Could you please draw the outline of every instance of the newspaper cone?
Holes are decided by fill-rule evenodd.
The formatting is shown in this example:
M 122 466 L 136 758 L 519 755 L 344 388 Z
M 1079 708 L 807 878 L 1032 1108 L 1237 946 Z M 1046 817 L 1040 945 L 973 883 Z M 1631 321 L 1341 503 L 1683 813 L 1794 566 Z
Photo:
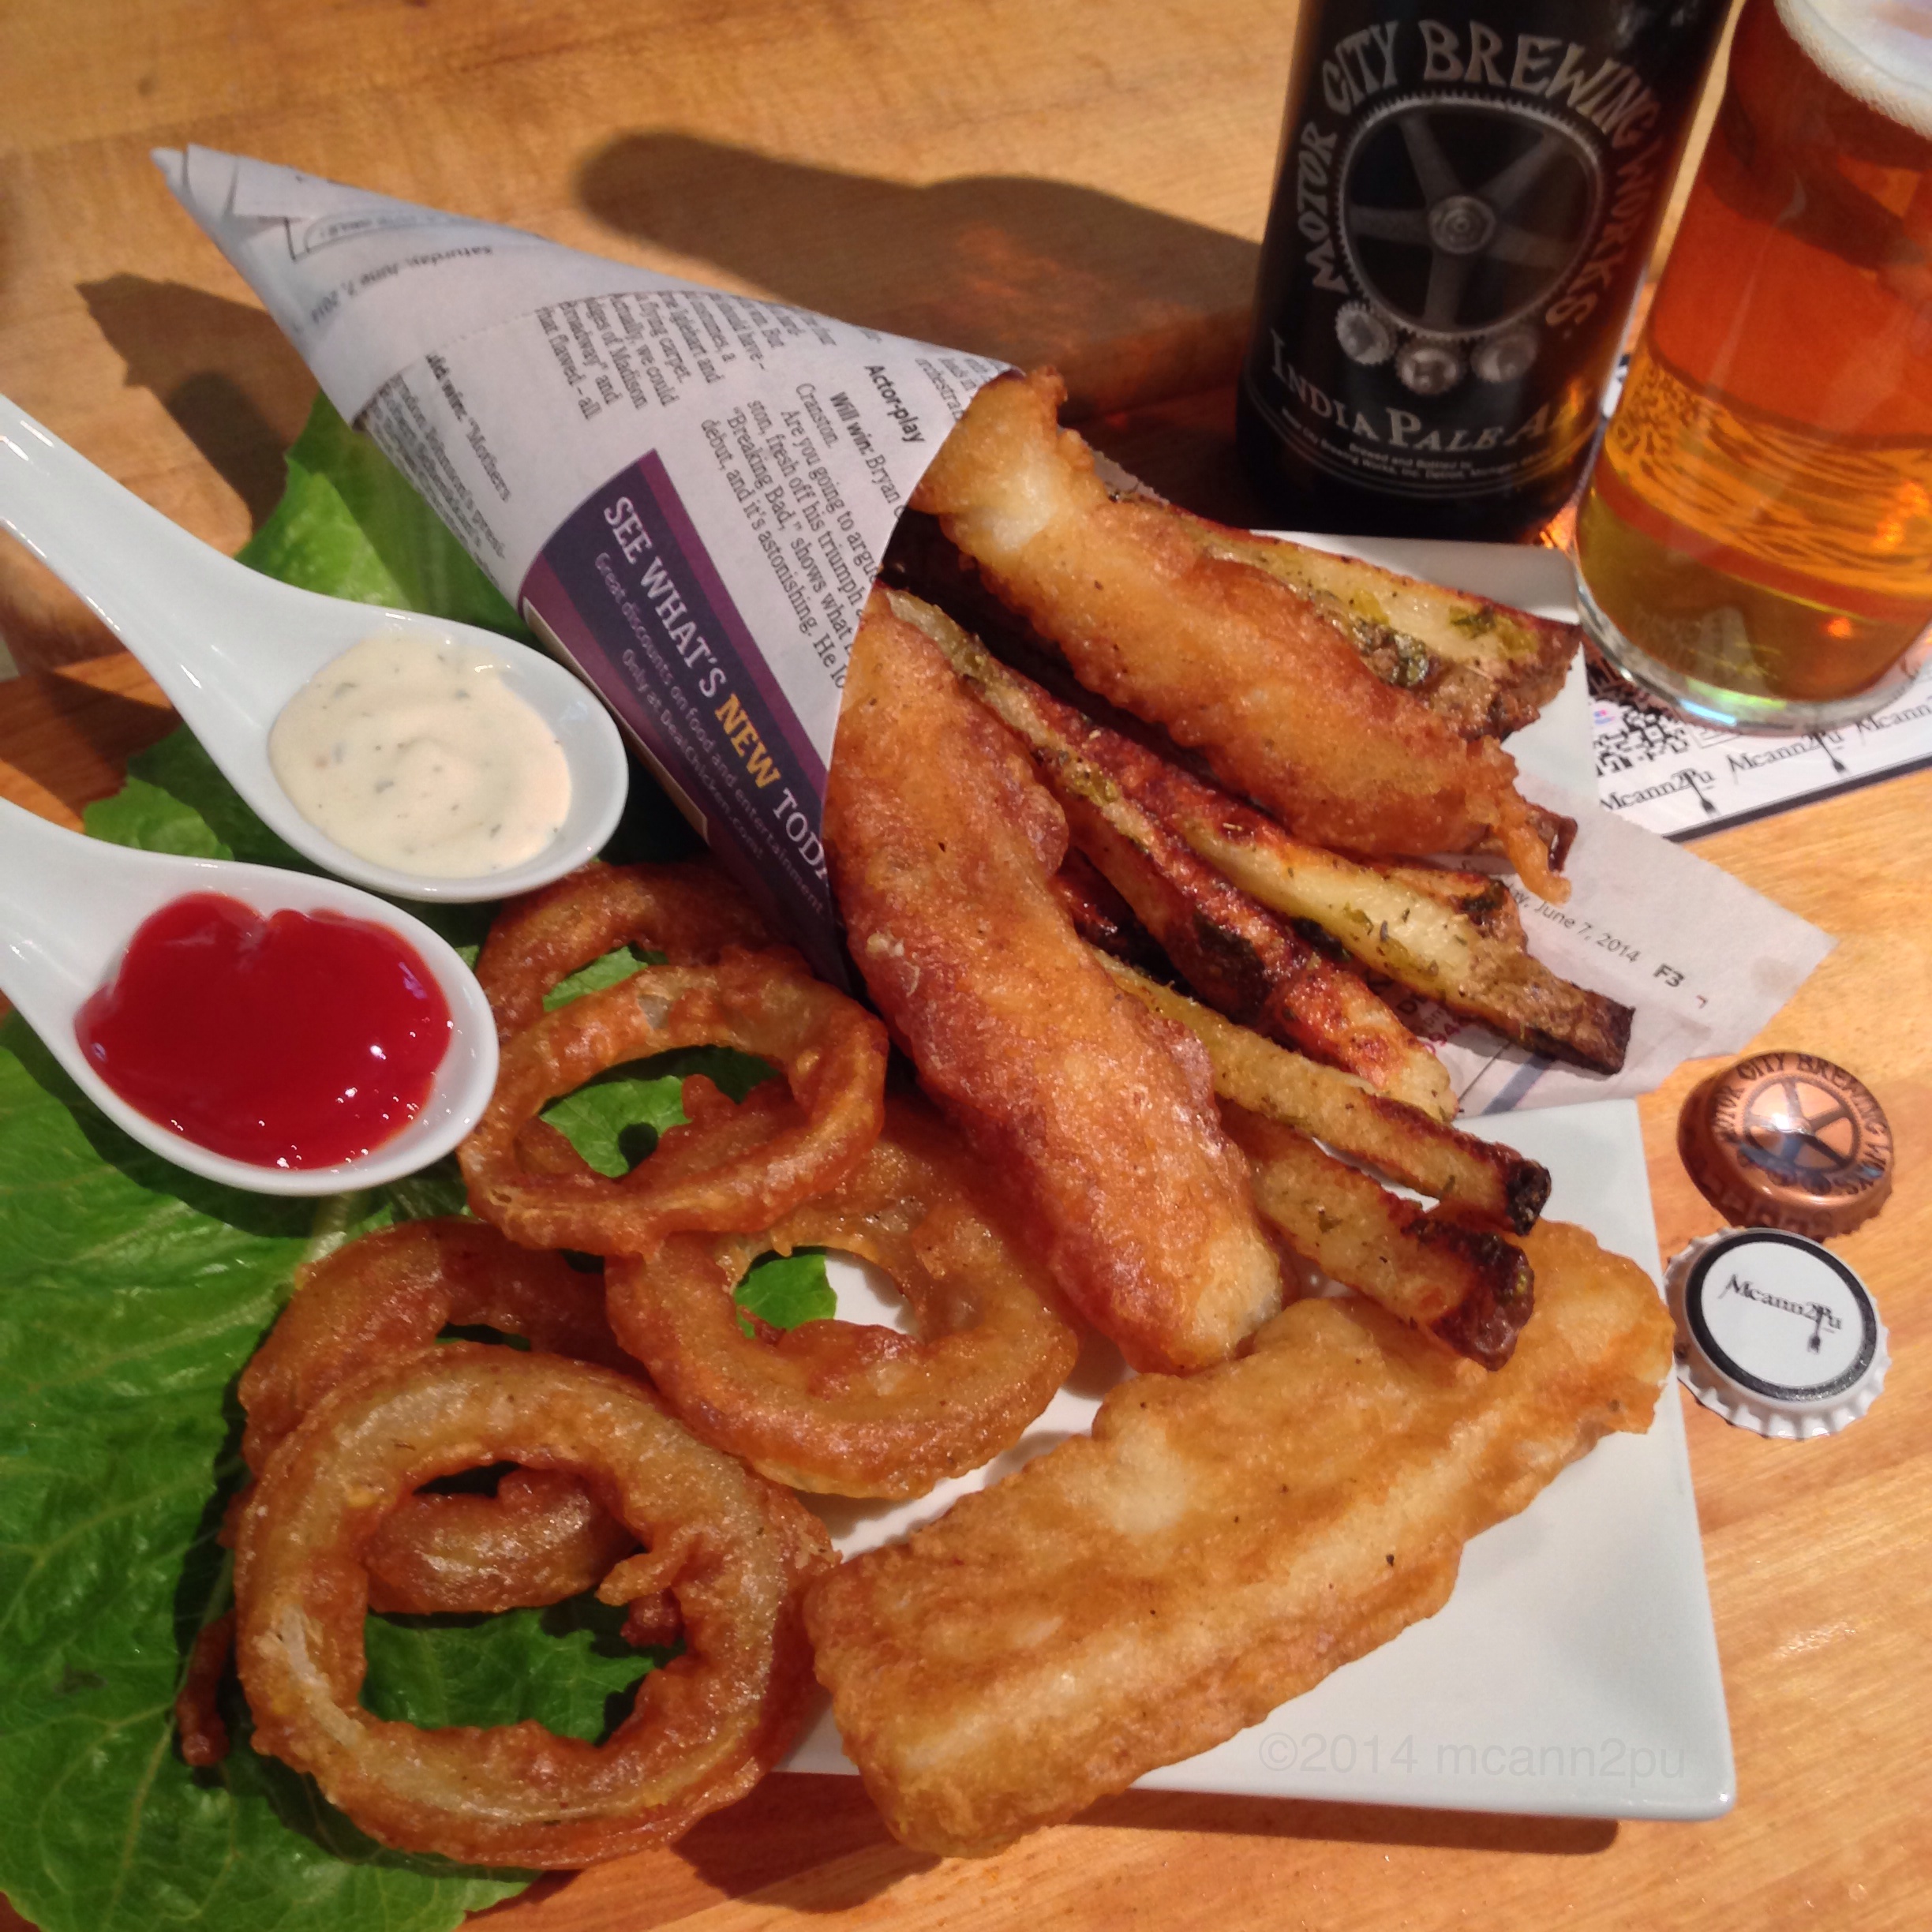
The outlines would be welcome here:
M 823 790 L 849 649 L 878 560 L 918 478 L 994 362 L 734 295 L 260 163 L 194 148 L 155 156 L 177 195 L 259 294 L 344 416 L 373 434 L 548 644 L 601 695 L 642 754 L 728 867 L 829 978 L 847 981 L 820 836 Z M 1684 1058 L 1740 1050 L 1831 948 L 1828 937 L 1696 858 L 1539 784 L 1535 795 L 1580 820 L 1570 902 L 1558 908 L 1520 895 L 1546 964 L 1629 1003 L 1636 1013 L 1625 1068 L 1615 1077 L 1559 1065 L 1409 998 L 1410 1024 L 1436 1041 L 1466 1112 L 1506 1111 L 1650 1091 Z M 1419 567 L 1483 594 L 1525 601 L 1523 551 L 1437 544 Z M 1508 583 L 1462 581 L 1503 567 Z
M 820 833 L 824 788 L 848 658 L 865 597 L 897 516 L 938 446 L 997 362 L 683 282 L 542 240 L 250 159 L 193 147 L 154 156 L 177 197 L 259 295 L 344 417 L 370 433 L 549 647 L 597 691 L 671 795 L 751 893 L 804 944 L 821 972 L 844 977 Z

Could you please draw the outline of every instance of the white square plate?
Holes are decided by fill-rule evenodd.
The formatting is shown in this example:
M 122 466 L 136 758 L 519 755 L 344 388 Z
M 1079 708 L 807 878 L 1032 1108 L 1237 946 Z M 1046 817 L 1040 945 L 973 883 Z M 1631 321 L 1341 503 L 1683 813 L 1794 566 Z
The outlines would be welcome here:
M 1648 1435 L 1612 1436 L 1561 1476 L 1528 1510 L 1469 1544 L 1453 1597 L 1445 1608 L 1212 1750 L 1148 1775 L 1143 1787 L 1522 1814 L 1697 1819 L 1723 1814 L 1735 1802 L 1734 1767 L 1682 1421 L 1674 1381 L 1666 1386 Z M 1586 1226 L 1608 1247 L 1661 1274 L 1636 1104 L 1615 1100 L 1466 1123 L 1544 1163 L 1554 1177 L 1550 1215 Z M 985 1468 L 910 1503 L 874 1506 L 820 1500 L 840 1549 L 848 1556 L 894 1539 L 1089 1424 L 1099 1397 L 1122 1371 L 1104 1344 L 1090 1347 L 1072 1380 L 1019 1444 Z M 1346 546 L 1374 560 L 1556 617 L 1574 617 L 1568 563 L 1554 552 L 1500 546 L 1362 542 Z M 1590 769 L 1588 707 L 1579 665 L 1561 697 L 1508 747 L 1526 771 L 1588 794 Z M 826 1707 L 787 1761 L 795 1770 L 851 1771 Z M 861 1319 L 894 1319 L 852 1268 L 834 1264 L 843 1312 Z

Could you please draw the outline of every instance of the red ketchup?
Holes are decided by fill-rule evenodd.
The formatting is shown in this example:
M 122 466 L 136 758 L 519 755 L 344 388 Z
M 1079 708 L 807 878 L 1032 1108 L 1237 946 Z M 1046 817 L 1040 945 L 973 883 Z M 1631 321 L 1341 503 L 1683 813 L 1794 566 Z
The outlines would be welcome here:
M 195 893 L 167 904 L 138 928 L 114 977 L 87 1000 L 77 1020 L 77 1036 L 88 1061 L 111 1090 L 140 1113 L 215 1153 L 260 1166 L 299 1170 L 328 1166 L 367 1153 L 403 1129 L 422 1106 L 452 1037 L 447 1000 L 417 953 L 388 929 L 328 912 L 261 914 L 226 895 Z

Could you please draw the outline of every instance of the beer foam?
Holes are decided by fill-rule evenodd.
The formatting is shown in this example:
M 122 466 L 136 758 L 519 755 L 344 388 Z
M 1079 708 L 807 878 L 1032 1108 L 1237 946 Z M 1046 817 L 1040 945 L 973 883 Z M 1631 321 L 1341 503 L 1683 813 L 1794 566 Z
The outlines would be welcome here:
M 1923 0 L 1774 0 L 1780 20 L 1802 50 L 1833 82 L 1872 110 L 1932 140 L 1932 8 Z

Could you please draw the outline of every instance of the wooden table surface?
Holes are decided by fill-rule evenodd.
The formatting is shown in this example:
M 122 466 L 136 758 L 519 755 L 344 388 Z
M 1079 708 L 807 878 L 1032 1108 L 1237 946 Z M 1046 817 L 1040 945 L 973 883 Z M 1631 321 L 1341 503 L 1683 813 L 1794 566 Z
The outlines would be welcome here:
M 1269 186 L 1293 9 L 1261 0 L 583 0 L 567 9 L 500 0 L 350 0 L 301 7 L 214 0 L 11 0 L 0 12 L 0 389 L 184 525 L 232 549 L 267 513 L 314 386 L 290 349 L 166 193 L 146 150 L 188 140 L 253 153 L 414 199 L 536 228 L 566 242 L 1020 361 L 1058 360 L 1095 440 L 1181 501 L 1235 519 L 1249 513 L 1230 448 L 1230 381 Z M 1131 1792 L 984 1863 L 932 1862 L 892 1843 L 853 1780 L 779 1777 L 668 1851 L 545 1885 L 495 1915 L 504 1932 L 710 1932 L 779 1925 L 1110 1926 L 1447 1927 L 1894 1927 L 1926 1923 L 1932 1863 L 1921 1822 L 1932 1798 L 1923 1605 L 1932 1598 L 1932 1507 L 1911 1445 L 1932 1436 L 1923 1266 L 1932 1232 L 1932 773 L 1921 773 L 1704 841 L 1701 853 L 1840 938 L 1840 945 L 1758 1043 L 1802 1046 L 1859 1069 L 1887 1107 L 1897 1137 L 1899 1189 L 1882 1216 L 1840 1248 L 1871 1286 L 1892 1332 L 1891 1383 L 1870 1416 L 1829 1442 L 1766 1443 L 1687 1404 L 1688 1432 L 1739 1768 L 1736 1810 L 1709 1825 L 1590 1822 Z M 152 685 L 24 552 L 0 537 L 0 633 L 24 674 L 0 685 L 0 793 L 69 823 L 170 720 Z M 1642 1107 L 1663 1251 L 1717 1225 L 1675 1159 L 1676 1110 L 1701 1069 L 1687 1066 Z

